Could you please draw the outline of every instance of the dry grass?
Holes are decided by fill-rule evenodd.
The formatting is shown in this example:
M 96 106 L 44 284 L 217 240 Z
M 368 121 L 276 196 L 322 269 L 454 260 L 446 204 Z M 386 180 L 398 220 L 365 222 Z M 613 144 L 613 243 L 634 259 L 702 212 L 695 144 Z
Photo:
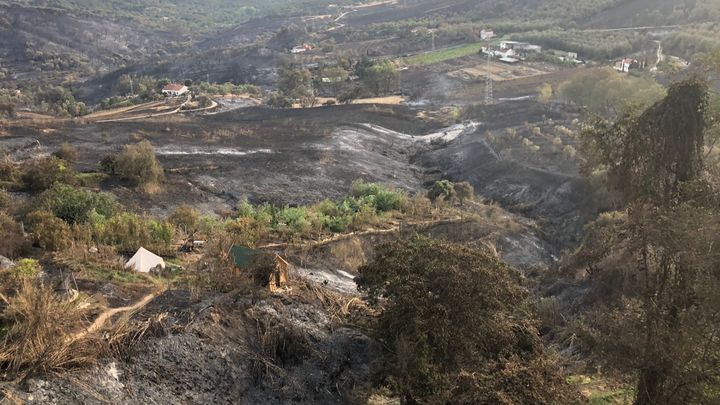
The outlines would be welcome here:
M 87 318 L 93 307 L 91 303 L 80 298 L 71 300 L 55 294 L 50 288 L 25 281 L 13 298 L 1 297 L 8 304 L 4 314 L 5 322 L 10 325 L 0 352 L 0 368 L 21 380 L 29 374 L 55 372 L 93 364 L 103 352 L 105 344 L 97 334 L 88 334 L 79 339 L 72 339 L 73 331 L 88 324 Z
M 21 381 L 33 374 L 58 373 L 94 364 L 101 358 L 126 353 L 137 342 L 149 333 L 156 336 L 165 333 L 162 314 L 143 322 L 130 322 L 131 313 L 126 313 L 108 329 L 78 333 L 90 327 L 90 315 L 95 309 L 95 305 L 87 299 L 80 297 L 72 299 L 56 294 L 50 287 L 37 285 L 31 282 L 24 282 L 14 297 L 0 296 L 7 305 L 3 315 L 3 320 L 8 329 L 0 351 L 0 369 L 6 373 L 6 378 Z

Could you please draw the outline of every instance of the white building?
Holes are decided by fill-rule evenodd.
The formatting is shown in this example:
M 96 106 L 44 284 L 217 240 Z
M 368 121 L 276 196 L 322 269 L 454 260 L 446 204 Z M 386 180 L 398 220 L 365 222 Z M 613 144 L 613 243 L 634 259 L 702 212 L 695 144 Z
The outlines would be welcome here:
M 289 53 L 296 54 L 302 53 L 312 50 L 312 48 L 311 46 L 307 44 L 303 44 L 303 45 L 296 46 L 291 49 Z
M 167 96 L 172 97 L 180 96 L 187 93 L 189 90 L 186 85 L 176 84 L 168 84 L 162 88 L 162 93 Z
M 627 58 L 617 62 L 614 67 L 615 70 L 626 73 L 630 72 L 630 70 L 636 67 L 638 63 L 637 60 Z
M 530 52 L 538 52 L 536 53 L 542 52 L 542 47 L 538 45 L 535 45 L 524 42 L 512 41 L 504 41 L 500 43 L 500 49 L 512 49 L 517 51 Z
M 486 40 L 491 39 L 496 37 L 496 35 L 493 30 L 486 30 L 482 29 L 481 32 L 480 36 L 481 40 Z

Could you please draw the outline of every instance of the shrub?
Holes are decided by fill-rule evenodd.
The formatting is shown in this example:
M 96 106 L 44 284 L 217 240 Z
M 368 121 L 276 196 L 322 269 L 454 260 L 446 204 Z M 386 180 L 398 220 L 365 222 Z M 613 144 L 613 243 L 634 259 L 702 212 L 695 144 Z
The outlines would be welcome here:
M 360 200 L 358 204 L 369 203 L 379 212 L 386 212 L 394 210 L 400 210 L 404 204 L 406 199 L 405 195 L 398 191 L 390 190 L 380 184 L 374 183 L 367 183 L 362 180 L 357 180 L 352 184 L 351 191 L 351 196 Z
M 11 275 L 17 280 L 31 280 L 37 278 L 42 269 L 38 261 L 34 259 L 25 258 L 18 261 L 14 267 L 10 271 Z
M 267 225 L 251 217 L 239 217 L 241 218 L 226 222 L 225 229 L 234 236 L 234 238 L 239 244 L 252 247 L 257 245 L 256 244 L 261 240 L 267 236 L 269 230 Z
M 291 108 L 293 105 L 292 99 L 287 97 L 280 93 L 273 93 L 268 97 L 267 104 L 268 106 L 276 109 Z
M 249 202 L 247 199 L 243 199 L 238 205 L 237 211 L 237 216 L 243 218 L 250 218 L 255 216 L 255 210 L 253 206 Z
M 71 184 L 75 184 L 75 174 L 73 170 L 67 166 L 65 162 L 54 157 L 39 159 L 31 163 L 24 168 L 21 178 L 24 189 L 31 192 L 41 192 L 49 188 L 56 182 L 60 183 Z
M 447 180 L 440 180 L 442 181 L 437 181 L 429 191 L 427 196 L 431 201 L 435 202 L 439 200 L 442 201 L 453 201 L 456 197 L 456 193 L 455 188 L 453 183 Z
M 564 404 L 573 403 L 575 396 L 567 386 L 556 364 L 546 355 L 526 302 L 529 293 L 520 285 L 520 275 L 492 253 L 416 236 L 410 239 L 393 242 L 377 247 L 375 259 L 359 269 L 358 286 L 367 294 L 371 304 L 382 302 L 382 311 L 378 320 L 377 335 L 390 348 L 384 358 L 395 389 L 406 403 L 503 403 Z
M 575 158 L 577 152 L 575 148 L 569 145 L 568 145 L 563 148 L 563 153 L 568 159 L 572 159 Z
M 454 183 L 454 188 L 457 198 L 462 206 L 466 200 L 472 200 L 474 197 L 474 189 L 472 185 L 468 182 Z
M 277 224 L 278 230 L 287 231 L 292 234 L 301 234 L 311 230 L 311 225 L 306 208 L 302 207 L 295 208 L 287 207 L 278 212 L 275 217 L 275 220 Z
M 405 201 L 405 196 L 399 192 L 382 189 L 375 195 L 374 204 L 376 209 L 380 212 L 387 212 L 401 209 Z
M 11 202 L 11 198 L 9 194 L 3 189 L 0 189 L 0 209 L 4 209 L 8 207 L 9 206 Z
M 135 214 L 123 213 L 113 217 L 106 221 L 98 228 L 100 236 L 100 242 L 108 245 L 115 246 L 119 252 L 129 253 L 133 253 L 141 246 L 148 245 L 151 240 L 150 230 L 144 220 Z
M 323 217 L 323 228 L 336 233 L 345 232 L 353 221 L 353 218 L 349 216 L 334 216 L 330 217 Z
M 13 183 L 17 181 L 19 174 L 18 170 L 14 164 L 8 161 L 0 161 L 0 182 Z
M 8 257 L 12 259 L 26 252 L 29 247 L 29 242 L 26 240 L 21 226 L 5 213 L 0 212 L 0 256 Z
M 106 155 L 100 162 L 100 167 L 103 173 L 111 175 L 117 174 L 115 172 L 117 161 L 117 157 L 114 155 Z
M 201 213 L 188 205 L 184 204 L 175 209 L 169 217 L 168 219 L 171 224 L 189 234 L 196 230 L 201 217 Z
M 204 215 L 200 219 L 198 223 L 198 231 L 207 237 L 221 231 L 223 228 L 223 223 L 218 218 L 211 216 Z
M 137 144 L 133 145 L 126 145 L 123 150 L 118 156 L 115 163 L 115 173 L 123 179 L 128 181 L 137 186 L 145 188 L 156 186 L 161 182 L 164 176 L 163 168 L 159 163 L 156 158 L 153 146 L 149 141 L 144 140 Z
M 77 150 L 67 143 L 63 143 L 60 148 L 60 149 L 53 153 L 53 156 L 59 159 L 63 160 L 67 162 L 72 163 L 76 162 L 77 158 L 78 158 L 78 154 Z
M 161 245 L 168 246 L 172 244 L 175 233 L 175 229 L 171 223 L 163 221 L 149 221 L 148 226 L 150 235 L 150 239 L 152 243 Z
M 44 192 L 40 197 L 41 205 L 50 211 L 59 218 L 71 224 L 88 222 L 91 211 L 105 217 L 111 217 L 117 210 L 117 203 L 111 194 L 103 193 L 97 193 L 88 191 L 63 184 L 56 183 L 49 189 Z
M 361 205 L 352 218 L 352 228 L 355 230 L 361 230 L 368 226 L 375 226 L 380 223 L 380 219 L 376 210 L 372 206 L 366 205 Z
M 30 213 L 27 217 L 28 223 L 38 245 L 42 248 L 48 251 L 57 251 L 65 249 L 70 245 L 70 240 L 71 236 L 70 227 L 62 219 L 58 218 L 51 213 L 46 211 L 37 211 Z
M 353 182 L 351 189 L 351 196 L 355 198 L 360 198 L 375 195 L 380 191 L 381 185 L 374 183 L 368 183 L 361 179 Z

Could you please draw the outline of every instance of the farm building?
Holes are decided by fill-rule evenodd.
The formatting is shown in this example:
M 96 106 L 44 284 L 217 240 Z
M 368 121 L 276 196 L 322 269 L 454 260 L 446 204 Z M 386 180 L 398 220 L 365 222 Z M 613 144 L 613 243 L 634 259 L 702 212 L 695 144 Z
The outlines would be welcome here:
M 512 41 L 504 41 L 500 43 L 500 49 L 511 49 L 516 51 L 520 51 L 528 53 L 531 52 L 539 53 L 542 52 L 542 47 L 538 45 L 534 45 L 529 43 L 524 42 Z
M 578 53 L 574 52 L 565 51 L 557 50 L 551 50 L 550 52 L 555 56 L 559 58 L 564 61 L 567 60 L 572 60 L 570 61 L 578 60 Z
M 496 35 L 494 31 L 492 30 L 483 30 L 485 29 L 481 30 L 480 36 L 481 40 L 486 40 L 491 39 L 496 37 Z
M 629 58 L 625 58 L 625 59 L 619 61 L 615 64 L 614 69 L 620 72 L 624 72 L 627 73 L 631 71 L 629 70 L 635 69 L 639 67 L 639 64 L 637 60 Z
M 165 269 L 165 262 L 161 257 L 141 247 L 131 259 L 126 263 L 125 268 L 128 269 L 143 273 L 149 273 L 153 270 L 160 268 L 161 269 Z
M 162 93 L 167 96 L 172 97 L 180 96 L 187 93 L 189 90 L 186 85 L 176 84 L 168 84 L 162 88 Z
M 303 44 L 303 45 L 296 46 L 291 49 L 289 53 L 296 54 L 302 53 L 312 50 L 312 48 L 311 46 L 307 44 Z

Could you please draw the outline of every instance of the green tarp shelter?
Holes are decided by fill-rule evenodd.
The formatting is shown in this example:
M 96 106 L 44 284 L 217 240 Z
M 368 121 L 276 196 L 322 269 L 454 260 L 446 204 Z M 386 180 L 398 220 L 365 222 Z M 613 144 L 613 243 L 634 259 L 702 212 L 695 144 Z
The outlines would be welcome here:
M 230 250 L 229 254 L 231 259 L 233 263 L 236 268 L 247 268 L 251 266 L 254 262 L 257 252 L 249 247 L 234 245 Z

